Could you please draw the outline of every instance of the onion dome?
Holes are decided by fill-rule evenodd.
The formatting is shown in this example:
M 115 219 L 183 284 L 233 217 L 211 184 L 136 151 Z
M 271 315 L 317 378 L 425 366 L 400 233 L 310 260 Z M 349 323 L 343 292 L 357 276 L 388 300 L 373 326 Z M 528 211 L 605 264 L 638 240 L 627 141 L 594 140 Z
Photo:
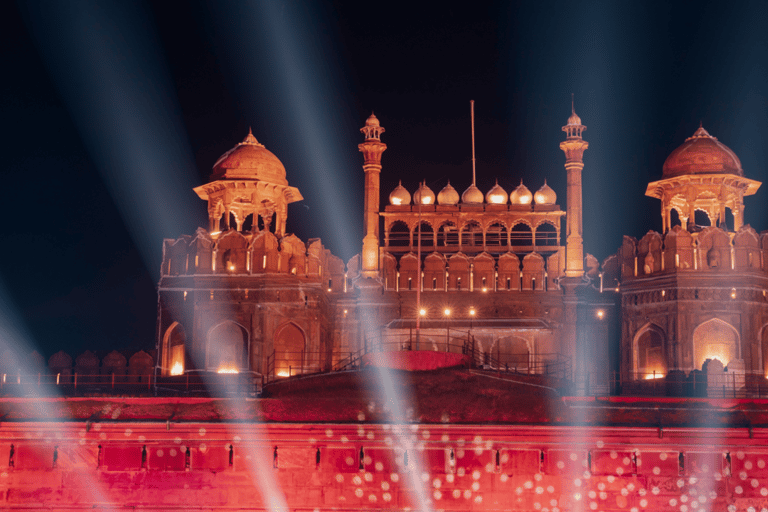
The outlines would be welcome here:
M 403 187 L 400 180 L 398 186 L 391 192 L 389 196 L 389 200 L 391 205 L 409 205 L 411 201 L 411 196 L 405 187 Z
M 536 204 L 543 205 L 552 205 L 556 204 L 557 197 L 555 192 L 552 188 L 548 186 L 545 179 L 544 185 L 534 194 L 534 200 Z
M 229 179 L 264 181 L 271 184 L 288 185 L 285 168 L 279 159 L 262 145 L 253 135 L 249 128 L 249 133 L 243 141 L 221 156 L 214 165 L 210 180 Z
M 568 119 L 567 124 L 569 126 L 574 126 L 581 125 L 581 120 L 579 116 L 572 109 L 572 113 L 571 115 Z
M 380 123 L 377 117 L 372 113 L 367 119 L 365 123 L 366 126 L 370 126 L 379 127 Z
M 704 174 L 733 174 L 744 177 L 740 160 L 733 151 L 708 133 L 701 125 L 698 130 L 681 145 L 670 154 L 663 165 L 663 178 L 670 178 L 683 175 Z
M 435 203 L 435 194 L 423 181 L 419 188 L 414 194 L 414 203 L 416 204 L 431 205 Z
M 443 205 L 448 205 L 452 206 L 457 204 L 460 198 L 458 193 L 451 185 L 449 180 L 447 185 L 439 192 L 437 196 L 437 200 L 438 204 Z
M 487 203 L 492 204 L 506 204 L 508 200 L 508 195 L 504 189 L 498 184 L 498 180 L 496 180 L 495 186 L 486 194 L 485 199 Z
M 462 203 L 467 204 L 482 204 L 484 200 L 484 197 L 481 191 L 473 184 L 466 189 L 462 195 Z
M 529 189 L 525 186 L 521 180 L 520 184 L 515 190 L 510 193 L 509 197 L 512 204 L 527 205 L 531 203 L 533 197 Z

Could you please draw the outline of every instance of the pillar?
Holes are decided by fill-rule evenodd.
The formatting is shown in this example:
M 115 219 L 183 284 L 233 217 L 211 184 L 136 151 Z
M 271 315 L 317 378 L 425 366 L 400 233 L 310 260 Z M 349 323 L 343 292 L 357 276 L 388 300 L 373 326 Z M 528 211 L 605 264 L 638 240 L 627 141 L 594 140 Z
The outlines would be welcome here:
M 362 256 L 362 272 L 363 277 L 377 278 L 379 273 L 379 227 L 380 185 L 381 157 L 387 146 L 380 141 L 380 134 L 385 131 L 375 116 L 372 113 L 361 130 L 365 137 L 365 141 L 357 146 L 364 156 L 363 168 L 365 175 L 364 221 L 364 234 Z

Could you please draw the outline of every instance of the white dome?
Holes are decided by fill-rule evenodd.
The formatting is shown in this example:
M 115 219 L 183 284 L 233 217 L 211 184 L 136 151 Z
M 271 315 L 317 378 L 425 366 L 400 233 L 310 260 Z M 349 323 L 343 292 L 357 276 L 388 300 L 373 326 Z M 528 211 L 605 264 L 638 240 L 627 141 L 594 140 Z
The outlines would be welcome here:
M 482 204 L 484 200 L 484 197 L 481 191 L 473 184 L 465 190 L 462 196 L 462 203 L 467 204 Z
M 499 185 L 497 179 L 495 186 L 486 194 L 485 199 L 488 204 L 506 204 L 508 200 L 508 195 L 506 191 Z
M 544 184 L 534 195 L 534 200 L 536 204 L 543 205 L 552 205 L 556 204 L 557 195 L 553 189 L 547 185 L 546 180 Z
M 527 205 L 531 203 L 533 197 L 529 189 L 525 186 L 521 180 L 520 184 L 514 191 L 510 193 L 510 202 L 513 204 L 523 205 Z
M 397 187 L 391 192 L 389 196 L 389 200 L 391 205 L 409 205 L 411 201 L 411 196 L 409 192 L 402 185 L 401 180 Z
M 435 203 L 435 195 L 433 191 L 422 182 L 422 183 L 418 190 L 414 194 L 414 203 L 417 204 L 427 205 L 431 205 Z
M 448 184 L 439 192 L 437 196 L 437 200 L 438 204 L 443 205 L 450 205 L 452 206 L 458 204 L 460 198 L 458 192 L 451 185 L 449 181 Z

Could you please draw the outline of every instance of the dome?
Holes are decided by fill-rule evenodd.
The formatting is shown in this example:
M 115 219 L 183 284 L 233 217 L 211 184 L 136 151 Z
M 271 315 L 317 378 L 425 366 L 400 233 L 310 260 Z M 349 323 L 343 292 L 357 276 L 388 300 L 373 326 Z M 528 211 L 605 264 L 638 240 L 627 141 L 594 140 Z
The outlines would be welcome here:
M 391 192 L 389 196 L 389 200 L 391 205 L 409 205 L 411 201 L 411 195 L 404 186 L 403 188 L 401 181 L 400 181 L 397 187 Z
M 249 128 L 249 133 L 243 141 L 222 155 L 214 165 L 211 176 L 211 180 L 226 179 L 240 179 L 255 180 L 282 185 L 288 185 L 285 168 L 278 158 L 257 141 Z
M 484 197 L 481 191 L 473 184 L 466 189 L 462 195 L 462 203 L 469 204 L 482 204 L 484 200 Z
M 581 120 L 579 116 L 573 111 L 571 115 L 568 119 L 567 124 L 569 126 L 574 126 L 581 125 Z
M 485 199 L 487 203 L 492 204 L 506 204 L 508 200 L 508 195 L 504 189 L 498 184 L 497 180 L 495 186 L 486 194 Z
M 435 203 L 435 195 L 433 191 L 422 182 L 422 183 L 418 190 L 414 194 L 414 203 L 416 204 L 431 205 Z
M 544 185 L 534 194 L 534 200 L 536 204 L 543 205 L 552 205 L 556 204 L 557 197 L 555 192 L 552 188 L 548 186 L 545 179 Z
M 449 181 L 448 184 L 438 193 L 437 198 L 438 204 L 443 205 L 450 205 L 452 206 L 458 203 L 460 198 L 458 193 L 451 185 Z
M 366 126 L 380 127 L 380 123 L 377 117 L 372 113 L 367 119 L 365 123 Z
M 734 174 L 740 176 L 744 176 L 740 161 L 733 151 L 713 137 L 702 127 L 701 127 L 679 147 L 672 152 L 666 160 L 663 166 L 663 178 L 670 178 L 683 175 L 702 174 Z
M 522 179 L 520 184 L 514 191 L 510 193 L 510 202 L 513 204 L 523 205 L 527 205 L 531 203 L 532 199 L 532 195 L 529 189 L 523 184 Z

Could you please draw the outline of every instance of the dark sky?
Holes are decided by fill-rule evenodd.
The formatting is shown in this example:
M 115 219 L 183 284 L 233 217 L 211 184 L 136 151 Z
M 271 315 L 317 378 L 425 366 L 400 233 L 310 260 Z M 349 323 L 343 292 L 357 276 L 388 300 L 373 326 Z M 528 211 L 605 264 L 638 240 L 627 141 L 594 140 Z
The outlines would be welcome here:
M 382 203 L 400 178 L 412 193 L 422 178 L 438 193 L 448 178 L 461 193 L 471 181 L 469 100 L 475 99 L 478 185 L 485 193 L 496 179 L 509 192 L 522 180 L 534 192 L 547 179 L 565 209 L 564 158 L 558 146 L 574 92 L 577 112 L 588 127 L 584 175 L 584 248 L 601 260 L 617 249 L 624 234 L 638 237 L 661 226 L 658 201 L 643 197 L 647 182 L 659 179 L 664 158 L 700 125 L 739 155 L 747 177 L 768 183 L 768 4 L 764 2 L 544 2 L 463 4 L 461 9 L 422 8 L 418 2 L 390 7 L 384 2 L 70 2 L 22 2 L 6 5 L 0 26 L 2 44 L 3 196 L 0 211 L 5 226 L 0 232 L 0 320 L 47 356 L 63 347 L 74 356 L 84 349 L 151 348 L 155 340 L 156 293 L 163 238 L 174 238 L 206 224 L 206 206 L 190 189 L 206 181 L 215 159 L 252 131 L 284 163 L 290 184 L 298 187 L 306 199 L 289 210 L 288 229 L 304 240 L 316 237 L 345 261 L 361 249 L 363 162 L 357 148 L 364 119 L 374 110 L 386 130 L 382 177 Z M 746 200 L 746 221 L 759 231 L 768 229 L 768 190 Z

